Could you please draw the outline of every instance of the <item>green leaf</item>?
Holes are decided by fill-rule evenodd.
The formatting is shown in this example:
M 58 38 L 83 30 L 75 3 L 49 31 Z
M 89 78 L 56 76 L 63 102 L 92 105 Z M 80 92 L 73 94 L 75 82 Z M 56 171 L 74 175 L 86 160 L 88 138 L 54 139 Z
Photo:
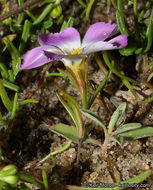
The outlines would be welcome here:
M 22 36 L 21 37 L 21 41 L 19 47 L 19 52 L 22 53 L 23 51 L 29 36 L 31 27 L 32 25 L 30 21 L 29 20 L 25 20 L 23 28 Z
M 37 103 L 39 102 L 35 99 L 25 99 L 27 100 L 22 100 L 24 101 L 20 102 L 16 109 L 16 111 L 19 111 L 22 107 L 28 103 Z
M 42 176 L 44 184 L 45 190 L 48 190 L 48 184 L 47 175 L 45 171 L 46 170 L 42 170 Z
M 33 23 L 33 25 L 36 25 L 42 22 L 45 18 L 50 12 L 55 5 L 54 4 L 51 4 L 47 5 L 43 11 L 39 16 Z
M 132 140 L 146 137 L 153 136 L 153 127 L 143 127 L 133 130 L 125 132 L 118 134 L 119 136 L 123 137 L 128 140 Z
M 62 74 L 66 77 L 68 77 L 72 84 L 77 88 L 78 88 L 77 84 L 76 83 L 69 72 L 67 70 L 59 69 L 58 67 L 58 72 L 59 70 L 60 74 Z
M 87 7 L 86 3 L 82 0 L 77 0 L 79 4 L 80 3 L 85 9 Z
M 150 50 L 152 44 L 153 38 L 153 8 L 150 16 L 149 24 L 147 28 L 146 37 L 147 35 L 147 45 L 145 50 L 144 51 L 145 53 Z
M 7 110 L 10 111 L 12 110 L 12 103 L 9 98 L 7 94 L 7 92 L 6 92 L 1 79 L 0 80 L 0 95 L 3 103 Z
M 143 48 L 141 47 L 139 48 L 134 52 L 136 55 L 141 53 L 143 50 Z
M 13 83 L 14 83 L 15 79 L 13 72 L 13 70 L 8 70 L 9 77 L 9 81 Z
M 48 169 L 46 170 L 54 168 L 56 165 L 56 160 L 54 156 L 50 155 L 50 157 L 52 160 L 52 161 L 51 165 L 43 166 L 39 166 L 36 168 L 44 169 L 42 170 Z M 52 153 L 54 152 L 50 153 L 50 154 L 54 154 Z M 60 151 L 59 153 L 61 153 Z M 71 142 L 72 142 L 72 141 L 71 140 Z M 63 148 L 63 147 L 62 146 L 62 148 Z M 47 156 L 48 158 L 48 155 Z M 45 156 L 45 158 L 46 158 L 46 157 Z
M 135 39 L 131 37 L 129 37 L 128 40 L 128 45 L 125 47 L 121 49 L 119 49 L 120 54 L 124 56 L 129 56 L 133 54 L 138 48 L 138 47 L 137 43 Z
M 86 116 L 94 121 L 100 125 L 104 131 L 105 132 L 106 132 L 106 128 L 101 118 L 98 116 L 93 112 L 86 109 L 82 109 L 82 113 Z
M 15 116 L 17 108 L 18 94 L 19 93 L 15 93 L 14 99 L 13 103 L 11 116 L 11 120 L 13 120 Z
M 67 111 L 72 119 L 76 126 L 77 127 L 78 127 L 78 123 L 76 115 L 69 105 L 66 103 L 62 97 L 63 96 L 60 96 L 57 92 L 57 96 L 60 101 Z
M 51 126 L 49 129 L 52 131 L 53 131 L 58 134 L 68 139 L 74 141 L 72 142 L 78 143 L 78 134 L 77 129 L 73 126 L 67 125 L 60 123 L 59 124 Z
M 36 179 L 33 177 L 32 177 L 29 175 L 23 172 L 18 172 L 19 179 L 26 182 L 33 184 L 34 184 L 42 189 L 44 189 L 44 185 Z
M 111 134 L 113 130 L 114 127 L 120 119 L 123 114 L 125 111 L 126 107 L 126 103 L 121 103 L 123 104 L 120 104 L 111 117 L 108 127 L 108 133 Z
M 72 142 L 70 139 L 65 145 L 57 149 L 53 152 L 49 153 L 46 157 L 42 159 L 39 163 L 43 163 L 43 162 L 51 157 L 52 159 L 52 166 L 51 164 L 52 168 L 55 166 L 56 162 L 55 158 L 53 156 L 62 152 L 69 148 Z
M 66 77 L 68 75 L 61 73 L 47 73 L 45 76 L 45 77 L 54 76 L 62 77 Z
M 118 128 L 117 127 L 117 131 L 116 129 L 112 134 L 112 135 L 116 135 L 123 132 L 136 129 L 141 127 L 142 125 L 139 123 L 127 123 L 129 124 L 125 124 Z
M 61 27 L 60 32 L 69 27 L 72 27 L 74 22 L 74 18 L 72 17 L 70 17 L 67 22 L 65 20 L 63 23 Z
M 126 26 L 125 20 L 124 19 L 124 15 L 122 11 L 118 10 L 116 12 L 116 19 L 119 29 L 121 33 L 121 34 L 125 34 L 130 35 L 130 33 Z
M 0 125 L 3 125 L 1 126 L 5 125 L 5 121 L 3 120 L 1 112 L 0 113 Z
M 16 23 L 18 25 L 20 25 L 24 17 L 24 12 L 22 12 L 18 14 L 18 17 Z M 24 2 L 24 0 L 18 0 L 18 5 L 21 6 Z
M 88 107 L 89 109 L 95 100 L 100 91 L 102 90 L 108 81 L 108 80 L 110 77 L 112 73 L 110 70 L 107 75 L 101 82 L 96 90 L 90 99 L 88 105 Z
M 140 83 L 139 83 L 133 79 L 130 78 L 125 75 L 123 71 L 122 71 L 118 68 L 116 66 L 114 63 L 115 63 L 114 60 L 110 60 L 110 56 L 108 52 L 109 51 L 102 51 L 102 53 L 104 60 L 106 64 L 112 72 L 116 75 L 121 78 L 121 80 L 125 79 L 129 81 L 130 82 L 132 82 L 140 86 Z
M 150 78 L 153 78 L 153 71 L 152 74 L 151 72 L 147 78 L 147 82 L 148 82 L 152 79 Z
M 129 81 L 125 78 L 123 77 L 122 81 L 125 86 L 130 90 L 132 94 L 136 97 L 136 95 L 135 91 L 134 91 L 132 86 Z
M 79 139 L 80 138 L 82 138 L 83 134 L 83 123 L 81 115 L 81 112 L 78 104 L 75 100 L 75 99 L 70 96 L 70 95 L 60 88 L 58 86 L 58 88 L 60 92 L 60 96 L 62 96 L 69 104 L 72 108 L 73 112 L 75 116 L 75 122 L 78 132 Z
M 147 9 L 148 11 L 150 7 L 153 2 L 151 1 L 153 0 L 149 0 L 148 2 L 147 0 L 143 7 L 142 11 L 140 12 L 138 20 L 139 20 L 140 23 L 143 17 L 147 11 Z
M 152 101 L 153 101 L 153 96 L 143 101 L 138 102 L 139 104 L 148 103 Z
M 8 81 L 4 80 L 3 81 L 3 85 L 9 89 L 15 91 L 15 92 L 19 92 L 20 91 L 20 87 Z
M 0 63 L 0 69 L 1 75 L 4 79 L 8 79 L 9 78 L 8 71 L 6 67 L 3 63 Z
M 51 3 L 56 2 L 56 0 L 44 0 L 44 3 Z
M 14 78 L 16 76 L 19 71 L 18 69 L 21 64 L 21 59 L 18 51 L 11 41 L 6 37 L 4 38 L 3 39 L 3 40 L 9 51 L 12 58 L 12 66 Z
M 94 9 L 97 2 L 97 0 L 90 0 L 87 6 L 86 11 L 86 18 L 89 19 L 90 19 L 90 15 L 93 8 Z
M 43 27 L 44 29 L 48 29 L 51 28 L 52 24 L 53 26 L 53 19 L 51 18 L 49 19 L 43 23 Z

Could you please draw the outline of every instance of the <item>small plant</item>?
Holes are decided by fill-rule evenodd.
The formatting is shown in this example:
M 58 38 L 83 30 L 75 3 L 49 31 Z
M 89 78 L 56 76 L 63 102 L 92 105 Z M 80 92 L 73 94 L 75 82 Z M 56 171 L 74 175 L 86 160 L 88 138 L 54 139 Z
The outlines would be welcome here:
M 103 158 L 105 158 L 107 154 L 107 148 L 111 141 L 115 141 L 116 142 L 120 145 L 122 145 L 125 140 L 132 140 L 146 137 L 151 136 L 153 135 L 153 128 L 148 126 L 146 127 L 143 126 L 139 123 L 134 123 L 120 124 L 119 126 L 118 124 L 126 109 L 126 103 L 124 103 L 120 104 L 113 114 L 108 125 L 108 127 L 105 126 L 101 118 L 94 113 L 86 109 L 82 109 L 82 111 L 80 111 L 76 101 L 65 92 L 64 91 L 60 89 L 61 94 L 58 94 L 58 97 L 61 102 L 68 112 L 76 125 L 76 127 L 63 124 L 58 124 L 50 127 L 50 131 L 51 130 L 76 143 L 80 143 L 79 147 L 81 146 L 81 142 L 84 143 L 89 143 L 96 144 L 101 147 L 102 155 Z M 82 124 L 86 122 L 82 120 L 81 112 L 86 116 L 94 121 L 99 124 L 100 128 L 101 126 L 104 131 L 105 137 L 104 143 L 98 141 L 87 137 L 85 126 Z M 68 104 L 65 102 L 63 98 L 65 98 L 68 103 Z M 118 125 L 118 126 L 115 130 L 115 128 Z
M 42 182 L 24 172 L 18 171 L 16 166 L 11 164 L 4 166 L 8 161 L 3 160 L 1 164 L 0 173 L 0 189 L 13 190 L 31 190 L 26 183 L 31 183 L 44 190 L 59 188 L 73 190 L 83 190 L 87 189 L 102 190 L 110 190 L 110 188 L 104 188 L 99 186 L 92 188 L 88 187 L 89 184 L 81 184 L 85 187 L 66 185 L 55 185 L 47 179 L 47 174 L 46 170 L 50 170 L 56 166 L 56 159 L 54 156 L 64 151 L 69 148 L 72 142 L 78 144 L 77 166 L 79 166 L 80 151 L 81 147 L 84 143 L 90 143 L 101 147 L 101 160 L 109 158 L 109 146 L 113 141 L 122 146 L 125 141 L 133 140 L 149 136 L 153 136 L 153 128 L 149 126 L 144 126 L 140 123 L 126 123 L 123 117 L 126 113 L 127 103 L 121 103 L 112 115 L 110 120 L 106 126 L 101 118 L 90 110 L 99 93 L 102 93 L 107 82 L 113 80 L 121 89 L 123 84 L 139 102 L 139 97 L 136 91 L 140 92 L 142 85 L 148 88 L 153 92 L 152 79 L 153 81 L 153 59 L 150 51 L 152 46 L 153 38 L 153 1 L 140 2 L 144 7 L 138 6 L 138 0 L 108 0 L 105 2 L 100 2 L 96 0 L 83 0 L 71 1 L 73 4 L 73 8 L 70 12 L 68 8 L 72 6 L 62 0 L 18 0 L 16 9 L 11 8 L 11 4 L 8 0 L 0 1 L 0 5 L 2 5 L 0 19 L 0 28 L 2 28 L 0 35 L 0 99 L 2 105 L 0 112 L 0 138 L 3 147 L 7 141 L 12 128 L 16 122 L 13 122 L 23 106 L 28 103 L 37 103 L 38 101 L 34 99 L 30 99 L 40 87 L 44 80 L 44 77 L 54 76 L 67 77 L 80 94 L 81 103 L 76 101 L 73 97 L 59 87 L 57 87 L 57 97 L 68 113 L 73 121 L 74 125 L 60 123 L 49 127 L 50 130 L 62 136 L 68 140 L 65 145 L 50 153 L 41 160 L 33 164 L 30 171 L 32 172 L 34 168 L 42 170 Z M 43 70 L 35 90 L 31 94 L 27 93 L 25 98 L 20 94 L 21 89 L 17 84 L 21 83 L 20 79 L 25 73 L 21 74 L 21 70 L 36 68 L 48 64 Z M 95 12 L 102 14 L 103 21 L 114 21 L 111 18 L 113 14 L 109 14 L 112 9 L 116 18 L 116 24 L 101 22 L 97 22 L 89 27 L 82 40 L 78 31 L 73 27 L 73 23 L 79 23 L 81 18 L 83 22 L 87 20 L 92 23 L 91 19 Z M 88 136 L 86 122 L 90 118 L 102 128 L 104 135 L 104 140 L 93 139 Z M 94 60 L 105 75 L 104 80 L 96 82 L 91 78 L 88 72 L 89 62 L 92 53 Z M 119 185 L 127 183 L 130 184 L 136 183 L 140 183 L 150 175 L 151 171 L 147 170 L 134 177 L 127 180 L 111 184 L 116 188 L 111 188 L 116 190 L 125 189 Z M 48 73 L 51 63 L 57 60 L 62 61 L 66 70 L 57 68 L 58 72 Z M 124 12 L 124 2 L 129 9 L 128 4 L 132 5 L 133 11 L 133 16 L 128 12 L 129 19 Z M 133 79 L 131 78 L 135 72 L 135 59 L 138 64 L 142 61 L 141 71 L 137 71 L 138 75 Z M 145 95 L 145 100 L 137 103 L 150 103 L 153 99 L 153 95 Z M 125 59 L 124 56 L 133 56 L 132 69 L 127 69 L 130 58 Z M 75 11 L 73 10 L 78 4 L 78 10 L 83 12 L 75 18 Z M 52 159 L 51 165 L 42 165 L 48 159 Z M 32 12 L 32 9 L 38 6 L 41 7 Z M 106 50 L 120 50 L 113 53 Z M 0 159 L 3 159 L 2 153 L 0 150 Z M 27 52 L 28 47 L 34 48 Z M 52 33 L 52 31 L 59 31 L 59 33 Z M 24 57 L 23 64 L 22 62 L 23 55 Z M 93 16 L 93 20 L 97 19 Z M 18 98 L 22 98 L 21 102 Z
M 89 118 L 93 120 L 97 123 L 103 128 L 105 136 L 105 138 L 104 142 L 102 146 L 102 155 L 103 153 L 106 157 L 107 151 L 107 147 L 110 142 L 113 141 L 117 142 L 120 145 L 122 145 L 125 140 L 132 140 L 146 137 L 151 136 L 153 136 L 153 128 L 148 126 L 146 127 L 143 126 L 139 123 L 135 123 L 119 124 L 121 118 L 125 112 L 126 108 L 126 103 L 121 103 L 123 104 L 120 104 L 111 117 L 111 118 L 107 127 L 104 124 L 101 118 L 94 113 L 88 110 L 84 109 L 82 111 L 83 114 Z M 119 126 L 116 128 L 114 127 Z

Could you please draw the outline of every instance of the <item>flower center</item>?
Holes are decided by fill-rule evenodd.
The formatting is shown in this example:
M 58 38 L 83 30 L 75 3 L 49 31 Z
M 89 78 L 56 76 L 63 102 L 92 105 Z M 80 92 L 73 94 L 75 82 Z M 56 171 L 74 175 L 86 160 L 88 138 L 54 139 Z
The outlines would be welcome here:
M 70 54 L 73 55 L 80 55 L 81 53 L 81 49 L 79 48 L 75 49 L 77 50 L 70 51 Z

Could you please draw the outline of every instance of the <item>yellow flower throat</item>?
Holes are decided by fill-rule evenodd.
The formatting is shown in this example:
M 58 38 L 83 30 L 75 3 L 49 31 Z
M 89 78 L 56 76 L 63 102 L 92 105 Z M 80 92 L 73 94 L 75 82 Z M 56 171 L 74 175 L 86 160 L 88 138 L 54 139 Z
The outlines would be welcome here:
M 81 49 L 79 48 L 75 49 L 77 50 L 70 51 L 70 54 L 73 55 L 80 55 L 81 53 Z

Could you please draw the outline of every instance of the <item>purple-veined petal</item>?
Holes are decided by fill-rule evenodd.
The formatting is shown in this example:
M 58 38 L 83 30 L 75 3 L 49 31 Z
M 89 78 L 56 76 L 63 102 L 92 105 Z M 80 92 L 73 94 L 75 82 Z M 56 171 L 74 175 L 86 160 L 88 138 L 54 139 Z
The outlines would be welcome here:
M 28 69 L 30 69 L 35 68 L 50 62 L 54 60 L 60 59 L 64 57 L 64 55 L 58 54 L 54 54 L 60 51 L 59 50 L 57 51 L 58 50 L 54 47 L 50 46 L 39 46 L 41 47 L 37 47 L 27 52 L 27 53 L 24 58 L 23 64 L 20 66 L 19 70 Z M 44 52 L 47 51 L 47 54 Z
M 112 24 L 103 22 L 98 22 L 90 26 L 85 35 L 83 39 L 82 46 L 83 47 L 87 46 L 87 45 L 92 43 L 94 42 L 103 41 L 109 37 L 116 34 L 117 32 L 117 26 L 116 24 Z
M 80 36 L 79 32 L 74 28 L 72 27 L 70 27 L 66 29 L 59 33 L 49 34 L 41 34 L 38 36 L 38 40 L 41 46 L 42 45 L 48 45 L 55 46 L 59 48 L 67 54 L 68 53 L 71 51 L 81 47 L 81 43 Z
M 126 35 L 122 34 L 124 35 L 120 35 L 108 41 L 109 43 L 114 44 L 112 45 L 119 47 L 117 48 L 122 48 L 126 46 L 127 46 L 127 40 L 128 42 L 127 37 L 127 35 Z
M 119 49 L 125 47 L 127 44 L 127 35 L 120 35 L 116 37 L 109 41 L 100 41 L 92 44 L 88 46 L 83 48 L 82 51 L 83 54 L 87 54 L 99 51 L 108 50 Z

